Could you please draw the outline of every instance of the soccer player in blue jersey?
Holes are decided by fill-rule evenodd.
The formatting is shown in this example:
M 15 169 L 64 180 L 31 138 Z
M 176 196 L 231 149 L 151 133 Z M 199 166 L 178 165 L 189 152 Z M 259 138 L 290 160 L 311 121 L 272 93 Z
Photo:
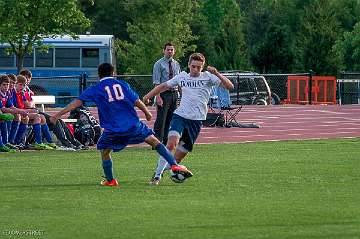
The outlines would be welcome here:
M 2 141 L 3 135 L 3 131 L 7 130 L 7 122 L 12 122 L 12 121 L 14 118 L 15 117 L 11 114 L 3 114 L 0 108 L 0 132 L 1 130 L 0 137 L 0 152 L 15 152 L 15 150 L 10 148 L 4 144 L 3 139 Z
M 100 183 L 104 186 L 117 186 L 118 182 L 113 176 L 112 161 L 110 153 L 120 151 L 125 148 L 128 144 L 137 144 L 145 142 L 152 146 L 171 166 L 172 172 L 182 174 L 186 177 L 191 177 L 192 173 L 184 166 L 177 164 L 173 156 L 163 144 L 154 136 L 154 132 L 143 123 L 139 119 L 134 106 L 138 107 L 145 115 L 147 120 L 151 120 L 152 115 L 148 110 L 143 102 L 139 99 L 138 95 L 125 81 L 116 79 L 114 76 L 114 67 L 108 63 L 99 64 L 98 73 L 100 79 L 99 83 L 86 89 L 78 98 L 56 114 L 50 117 L 50 121 L 54 123 L 57 120 L 63 115 L 78 107 L 82 106 L 83 102 L 90 101 L 95 102 L 98 109 L 99 120 L 101 126 L 104 130 L 97 144 L 97 149 L 101 151 L 102 163 L 103 168 L 106 179 Z
M 207 66 L 207 71 L 202 72 L 205 64 L 205 57 L 200 53 L 193 53 L 189 58 L 188 65 L 189 69 L 189 73 L 183 71 L 172 79 L 157 86 L 146 95 L 145 95 L 143 99 L 145 103 L 148 103 L 151 98 L 167 90 L 177 86 L 180 86 L 182 90 L 182 96 L 179 107 L 174 112 L 170 125 L 168 136 L 167 146 L 169 150 L 173 151 L 177 162 L 181 162 L 188 153 L 192 151 L 195 142 L 200 132 L 202 124 L 202 121 L 206 119 L 207 110 L 207 104 L 209 100 L 210 92 L 213 86 L 221 86 L 229 90 L 233 89 L 233 84 L 229 79 L 220 73 L 219 73 L 217 69 L 211 66 Z M 167 166 L 167 162 L 162 158 L 160 157 L 153 177 L 150 182 L 151 185 L 158 185 L 162 175 Z
M 1 112 L 6 113 L 12 114 L 16 117 L 20 117 L 22 122 L 23 122 L 24 127 L 21 127 L 20 133 L 18 129 L 17 131 L 18 133 L 20 138 L 25 135 L 27 124 L 29 120 L 28 113 L 27 111 L 20 109 L 15 108 L 12 101 L 12 98 L 8 93 L 9 88 L 10 84 L 10 80 L 8 76 L 6 75 L 0 75 L 0 106 Z M 6 141 L 8 140 L 7 135 L 6 136 L 3 140 L 5 144 L 9 142 Z M 5 133 L 5 129 L 3 132 Z

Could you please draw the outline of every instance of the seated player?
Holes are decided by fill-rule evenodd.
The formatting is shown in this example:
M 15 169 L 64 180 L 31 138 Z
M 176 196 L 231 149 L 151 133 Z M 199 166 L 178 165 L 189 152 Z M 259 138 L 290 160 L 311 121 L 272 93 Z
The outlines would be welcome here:
M 12 121 L 14 118 L 15 117 L 11 114 L 5 114 L 1 113 L 1 108 L 0 111 L 0 128 L 1 132 L 5 130 L 7 130 L 6 123 L 8 122 L 12 122 Z M 2 132 L 0 135 L 0 152 L 16 152 L 16 150 L 8 147 L 5 145 L 2 139 Z
M 14 144 L 14 138 L 16 134 L 18 129 L 19 123 L 21 121 L 21 117 L 19 114 L 15 114 L 15 115 L 11 121 L 7 121 L 7 123 L 8 137 L 4 136 L 4 132 L 3 135 L 3 141 L 7 141 L 6 146 L 12 149 L 18 149 L 19 147 Z M 8 95 L 9 100 L 12 102 L 14 102 L 14 92 L 16 92 L 16 90 L 15 88 L 17 79 L 15 75 L 13 74 L 9 74 L 6 76 L 8 76 L 10 80 L 9 89 L 7 93 Z
M 24 122 L 23 125 L 27 125 L 28 118 L 28 114 L 25 110 L 18 109 L 13 106 L 12 97 L 8 94 L 9 89 L 10 81 L 9 77 L 6 75 L 0 75 L 0 108 L 3 113 L 8 113 L 14 115 L 14 121 L 20 117 L 23 122 Z M 22 127 L 21 130 L 22 136 L 25 135 L 26 129 L 26 128 Z M 17 130 L 18 132 L 19 134 L 19 130 Z
M 29 86 L 32 79 L 32 75 L 31 71 L 27 69 L 22 69 L 19 74 L 25 77 L 26 77 L 26 81 L 24 89 L 24 93 L 26 100 L 29 103 L 28 108 L 35 108 L 35 104 L 32 99 L 32 96 L 34 96 L 34 92 L 31 90 Z
M 118 182 L 113 176 L 111 151 L 117 152 L 122 150 L 129 144 L 137 144 L 145 142 L 152 146 L 171 166 L 171 170 L 176 173 L 180 173 L 187 177 L 192 176 L 192 173 L 184 166 L 177 164 L 173 156 L 159 140 L 154 136 L 154 132 L 141 122 L 134 107 L 138 107 L 145 115 L 147 120 L 151 120 L 152 115 L 138 96 L 125 81 L 114 78 L 114 67 L 108 63 L 104 63 L 98 66 L 99 83 L 86 89 L 78 98 L 52 117 L 50 118 L 53 123 L 63 115 L 78 107 L 82 106 L 84 101 L 89 101 L 93 102 L 97 105 L 100 124 L 104 130 L 97 144 L 97 149 L 101 151 L 103 169 L 105 174 L 106 180 L 102 181 L 100 185 L 107 186 L 117 186 Z
M 28 112 L 29 121 L 33 126 L 35 137 L 35 143 L 33 146 L 37 149 L 55 149 L 56 147 L 52 140 L 51 134 L 44 115 L 38 113 L 38 110 L 34 108 L 30 108 L 32 105 L 27 99 L 25 95 L 26 82 L 27 80 L 25 76 L 20 75 L 17 76 L 16 91 L 14 97 L 13 95 L 14 100 L 14 104 L 17 108 L 25 110 Z M 42 141 L 42 136 L 44 136 L 47 142 L 45 145 Z
M 12 74 L 7 74 L 8 78 L 9 76 L 10 82 L 9 90 L 8 92 L 11 98 L 13 96 L 13 92 L 17 91 L 16 90 L 15 88 L 17 80 L 17 79 L 16 75 Z M 8 131 L 9 136 L 10 134 L 12 123 L 12 121 L 8 121 L 7 123 Z M 13 99 L 12 100 L 13 102 Z

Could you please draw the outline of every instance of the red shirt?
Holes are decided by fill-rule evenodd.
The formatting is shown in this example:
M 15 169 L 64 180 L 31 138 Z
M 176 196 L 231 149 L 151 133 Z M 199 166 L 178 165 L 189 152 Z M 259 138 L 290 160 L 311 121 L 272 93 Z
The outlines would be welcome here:
M 32 101 L 32 97 L 34 94 L 30 89 L 26 89 L 28 90 L 24 91 L 24 95 L 27 101 L 30 101 L 28 102 Z
M 27 101 L 26 98 L 25 94 L 21 91 L 20 92 L 16 92 L 16 102 L 17 108 L 21 109 L 25 109 L 25 103 L 23 102 Z

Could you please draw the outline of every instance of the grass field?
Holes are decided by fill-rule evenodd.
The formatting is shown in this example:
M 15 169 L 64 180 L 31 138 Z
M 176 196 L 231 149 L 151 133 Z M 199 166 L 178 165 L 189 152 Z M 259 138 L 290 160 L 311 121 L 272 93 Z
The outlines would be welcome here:
M 185 163 L 194 173 L 194 177 L 183 184 L 175 184 L 166 176 L 158 187 L 149 186 L 148 182 L 157 158 L 156 154 L 148 148 L 128 148 L 124 152 L 113 154 L 115 174 L 119 180 L 121 186 L 116 188 L 102 187 L 98 185 L 102 171 L 98 151 L 67 152 L 59 151 L 35 152 L 26 152 L 13 154 L 0 154 L 0 238 L 183 238 L 189 239 L 230 238 L 360 238 L 360 139 L 339 140 L 297 141 L 239 144 L 217 145 L 197 145 Z

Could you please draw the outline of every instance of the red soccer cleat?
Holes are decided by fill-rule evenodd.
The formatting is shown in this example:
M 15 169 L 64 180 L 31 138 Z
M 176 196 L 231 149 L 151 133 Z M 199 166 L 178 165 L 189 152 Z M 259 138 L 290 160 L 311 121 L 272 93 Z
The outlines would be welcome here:
M 104 186 L 118 186 L 118 181 L 115 179 L 110 180 L 112 181 L 103 180 L 101 181 L 101 185 Z
M 185 179 L 193 176 L 193 173 L 184 166 L 182 165 L 173 165 L 172 164 L 171 169 L 175 174 L 182 174 L 185 178 Z

